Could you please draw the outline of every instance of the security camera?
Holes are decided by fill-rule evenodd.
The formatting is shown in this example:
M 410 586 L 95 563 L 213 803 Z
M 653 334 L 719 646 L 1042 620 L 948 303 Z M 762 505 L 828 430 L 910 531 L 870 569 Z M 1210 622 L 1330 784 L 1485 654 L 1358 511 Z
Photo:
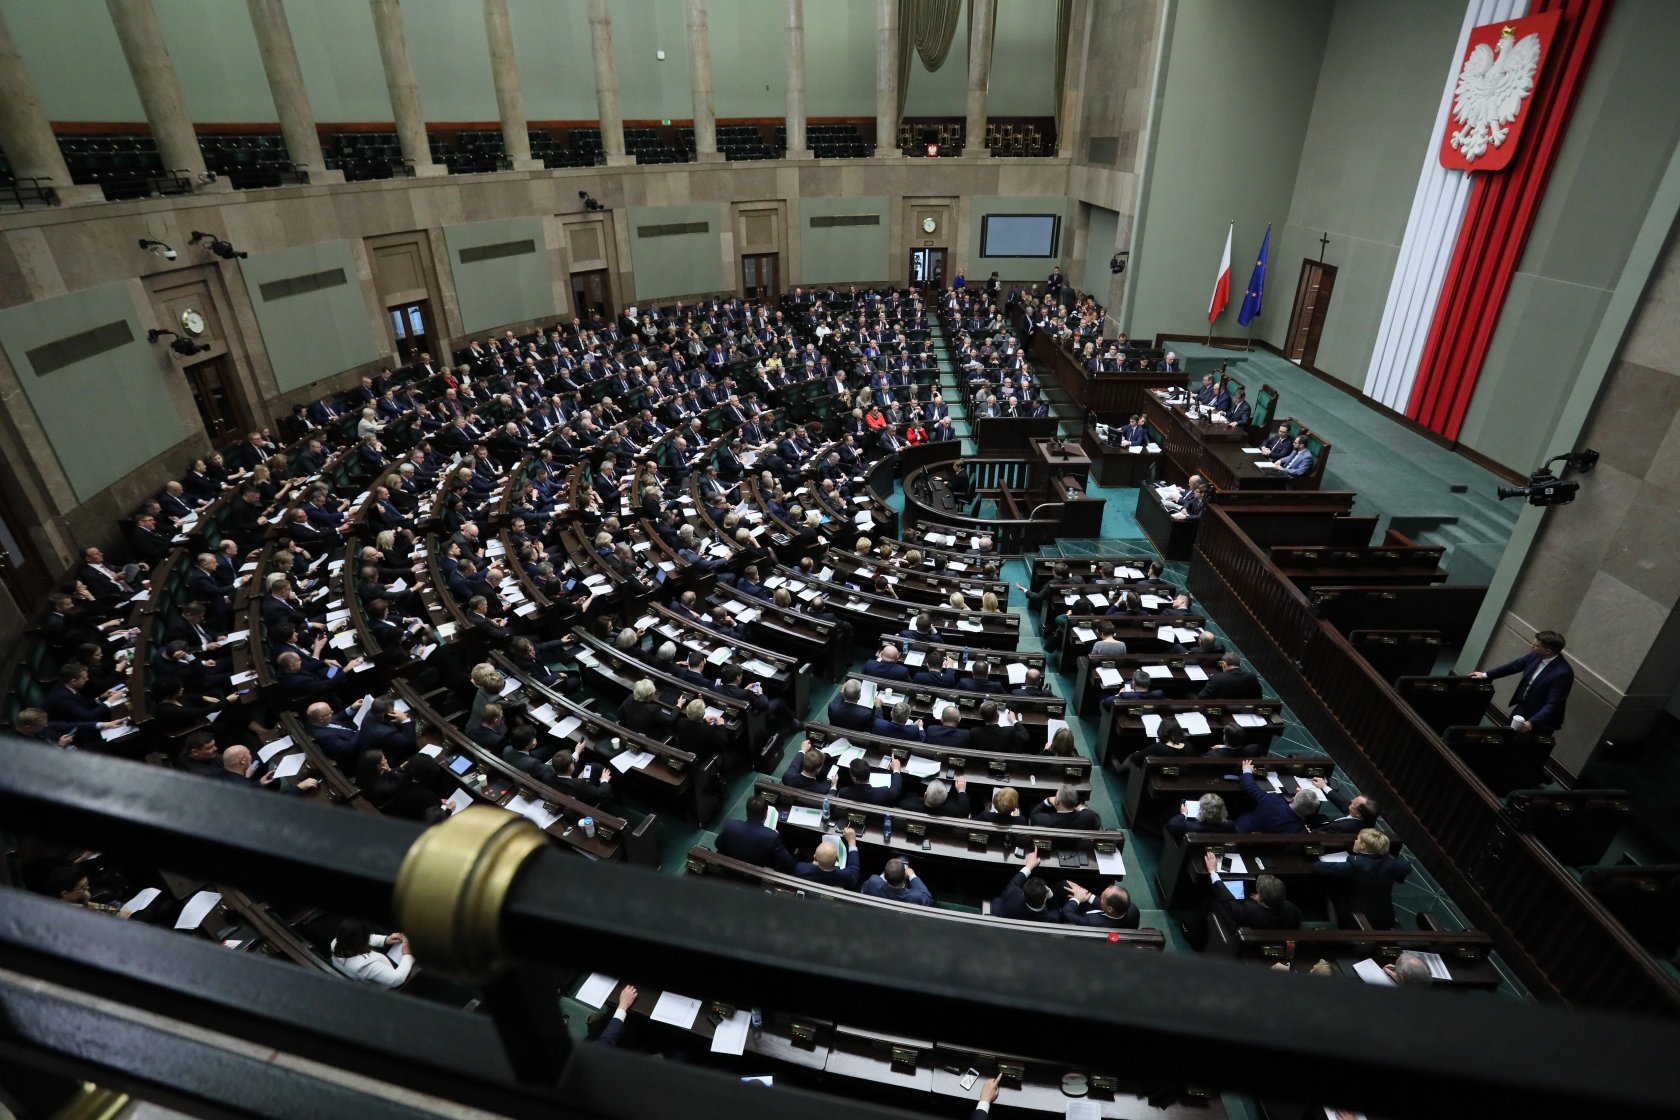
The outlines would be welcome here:
M 216 182 L 218 177 L 217 172 L 211 170 L 207 170 L 198 176 L 200 183 L 209 184 Z
M 161 256 L 167 261 L 176 261 L 178 254 L 174 249 L 163 242 L 153 239 L 140 238 L 138 243 L 140 248 Z
M 170 261 L 175 261 L 178 256 L 177 252 L 171 248 L 165 247 L 162 253 L 165 260 Z
M 195 343 L 190 340 L 177 337 L 170 345 L 172 350 L 181 355 L 189 356 L 208 351 L 212 348 L 208 345 Z

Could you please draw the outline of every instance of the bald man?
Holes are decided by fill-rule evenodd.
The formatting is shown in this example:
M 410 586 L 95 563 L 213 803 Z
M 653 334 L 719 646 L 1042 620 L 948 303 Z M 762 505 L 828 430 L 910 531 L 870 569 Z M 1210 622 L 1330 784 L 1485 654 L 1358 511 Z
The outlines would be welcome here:
M 826 840 L 817 846 L 812 862 L 801 862 L 796 865 L 794 873 L 797 877 L 814 883 L 836 887 L 847 890 L 856 890 L 859 879 L 860 861 L 856 841 L 856 834 L 853 828 L 847 827 L 841 835 L 846 855 L 844 866 L 840 866 L 840 849 L 833 840 Z

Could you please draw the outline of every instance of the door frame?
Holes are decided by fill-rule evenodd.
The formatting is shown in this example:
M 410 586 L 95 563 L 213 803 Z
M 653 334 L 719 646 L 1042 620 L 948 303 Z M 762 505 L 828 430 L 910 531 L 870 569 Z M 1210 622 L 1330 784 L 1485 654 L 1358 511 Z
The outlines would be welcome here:
M 949 248 L 944 246 L 919 246 L 910 248 L 908 280 L 909 286 L 914 287 L 918 283 L 915 279 L 915 261 L 918 254 L 924 253 L 932 255 L 936 253 L 939 266 L 937 282 L 935 280 L 935 290 L 943 286 L 948 275 L 949 253 Z M 931 282 L 923 281 L 925 285 Z

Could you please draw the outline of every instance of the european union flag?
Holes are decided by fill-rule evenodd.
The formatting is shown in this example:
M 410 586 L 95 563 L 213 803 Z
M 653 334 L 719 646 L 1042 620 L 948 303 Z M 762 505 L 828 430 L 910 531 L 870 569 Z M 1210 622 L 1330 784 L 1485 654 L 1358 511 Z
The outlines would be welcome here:
M 1247 326 L 1260 313 L 1261 309 L 1269 242 L 1270 227 L 1269 224 L 1238 315 L 1238 325 Z

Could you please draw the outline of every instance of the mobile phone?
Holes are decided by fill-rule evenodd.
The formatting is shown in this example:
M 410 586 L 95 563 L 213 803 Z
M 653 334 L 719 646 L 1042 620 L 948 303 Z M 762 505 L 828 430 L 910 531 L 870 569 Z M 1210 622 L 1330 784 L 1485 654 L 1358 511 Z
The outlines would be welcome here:
M 970 1090 L 979 1078 L 979 1074 L 977 1070 L 971 1067 L 962 1075 L 960 1083 L 963 1090 Z

